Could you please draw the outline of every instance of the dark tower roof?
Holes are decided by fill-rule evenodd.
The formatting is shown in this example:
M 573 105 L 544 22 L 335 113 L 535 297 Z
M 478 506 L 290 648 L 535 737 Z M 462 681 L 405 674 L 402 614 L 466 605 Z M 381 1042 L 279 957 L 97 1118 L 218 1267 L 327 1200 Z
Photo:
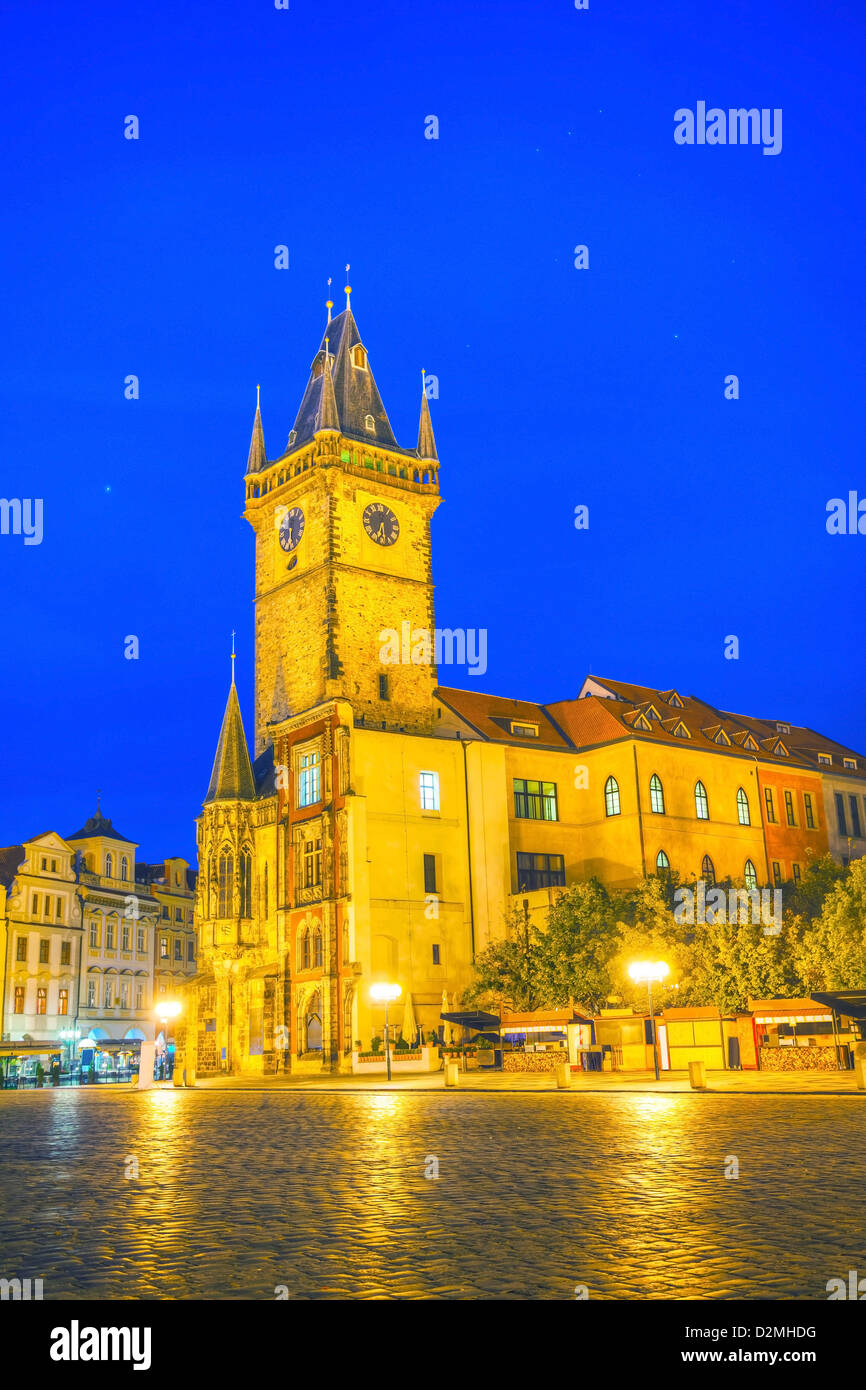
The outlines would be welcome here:
M 231 686 L 223 719 L 205 804 L 215 801 L 230 800 L 251 800 L 255 798 L 255 787 L 250 759 L 234 679 Z
M 398 447 L 351 310 L 348 308 L 329 322 L 311 367 L 311 374 L 290 435 L 289 452 L 311 441 L 317 429 L 338 428 L 345 436 L 394 448 Z M 330 374 L 336 412 L 337 425 L 321 423 L 329 414 L 329 388 L 324 378 L 326 371 L 326 338 L 328 343 Z M 355 364 L 353 350 L 357 347 L 362 349 L 363 365 Z M 369 430 L 365 423 L 367 415 L 372 417 L 375 429 Z
M 63 837 L 67 842 L 99 836 L 119 840 L 129 844 L 135 843 L 115 830 L 110 819 L 104 817 L 99 809 L 96 814 L 88 819 L 83 827 L 74 833 Z
M 257 403 L 252 434 L 247 467 L 247 473 L 259 471 L 267 466 L 267 462 L 257 387 Z

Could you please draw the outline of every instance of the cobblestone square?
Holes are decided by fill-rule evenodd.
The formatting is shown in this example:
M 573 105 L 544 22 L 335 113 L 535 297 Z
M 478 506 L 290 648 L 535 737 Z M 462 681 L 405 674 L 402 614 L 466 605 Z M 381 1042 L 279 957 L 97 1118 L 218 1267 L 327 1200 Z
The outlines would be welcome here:
M 558 1095 L 177 1090 L 125 1093 L 105 1091 L 12 1094 L 0 1098 L 3 1164 L 2 1274 L 43 1279 L 45 1299 L 272 1299 L 281 1284 L 293 1299 L 574 1299 L 577 1284 L 599 1299 L 826 1299 L 826 1280 L 866 1266 L 863 1208 L 863 1111 L 856 1098 L 830 1096 Z M 739 1179 L 724 1178 L 727 1156 L 738 1158 Z

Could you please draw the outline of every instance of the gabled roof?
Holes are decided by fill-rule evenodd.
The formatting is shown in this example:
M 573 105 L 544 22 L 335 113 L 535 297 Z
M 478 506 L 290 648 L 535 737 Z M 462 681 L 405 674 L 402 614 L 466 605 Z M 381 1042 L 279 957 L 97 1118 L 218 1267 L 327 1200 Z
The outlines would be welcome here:
M 435 692 L 438 699 L 483 738 L 495 742 L 569 749 L 570 743 L 546 712 L 545 707 L 535 703 L 450 688 L 440 687 Z M 532 724 L 538 726 L 538 736 L 514 734 L 511 729 L 512 724 Z
M 287 454 L 310 442 L 319 429 L 338 428 L 342 435 L 391 448 L 398 447 L 370 366 L 369 357 L 364 349 L 365 366 L 354 366 L 352 349 L 363 345 L 351 309 L 347 308 L 329 322 L 311 367 L 311 373 L 293 427 Z M 336 424 L 321 416 L 329 416 L 329 393 L 325 380 L 325 373 L 330 373 L 337 418 Z M 373 419 L 374 431 L 366 429 L 365 420 L 368 415 Z
M 235 684 L 232 680 L 217 747 L 205 803 L 226 800 L 250 800 L 255 798 L 255 786 Z
M 137 843 L 116 831 L 110 819 L 104 817 L 99 809 L 95 815 L 89 818 L 81 829 L 70 835 L 63 837 L 68 842 L 91 838 L 101 838 L 114 839 L 133 846 Z

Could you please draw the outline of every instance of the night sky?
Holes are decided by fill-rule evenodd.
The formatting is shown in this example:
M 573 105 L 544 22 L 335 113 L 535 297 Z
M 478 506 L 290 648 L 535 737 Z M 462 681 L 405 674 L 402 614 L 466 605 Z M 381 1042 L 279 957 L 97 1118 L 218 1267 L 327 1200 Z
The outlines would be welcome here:
M 257 382 L 269 458 L 282 454 L 323 329 L 329 275 L 338 312 L 349 261 L 353 310 L 398 441 L 415 446 L 422 366 L 441 383 L 432 407 L 444 500 L 433 522 L 437 620 L 441 626 L 488 628 L 488 673 L 441 670 L 441 682 L 544 701 L 576 695 L 586 672 L 698 694 L 721 707 L 810 725 L 865 751 L 863 579 L 866 537 L 826 534 L 827 500 L 866 489 L 863 449 L 864 14 L 862 4 L 726 3 L 509 2 L 365 5 L 294 0 L 286 12 L 265 1 L 71 5 L 55 2 L 0 6 L 2 65 L 2 497 L 44 499 L 42 545 L 0 535 L 3 636 L 0 844 L 79 827 L 97 802 L 149 860 L 194 852 L 194 820 L 206 790 L 229 682 L 231 630 L 237 630 L 238 685 L 248 736 L 252 735 L 253 532 L 240 517 Z M 676 145 L 673 112 L 697 105 L 783 109 L 783 148 Z M 590 530 L 574 530 L 575 505 L 590 506 Z M 124 400 L 124 377 L 140 377 L 140 400 Z M 726 635 L 739 636 L 740 660 L 723 659 Z M 739 376 L 740 400 L 724 400 L 724 378 Z M 126 115 L 139 116 L 140 140 L 124 139 Z M 574 269 L 575 245 L 589 246 L 589 270 Z M 124 659 L 126 635 L 139 636 L 140 660 Z M 289 246 L 290 269 L 274 269 L 276 245 Z M 423 138 L 429 114 L 439 117 L 439 140 Z

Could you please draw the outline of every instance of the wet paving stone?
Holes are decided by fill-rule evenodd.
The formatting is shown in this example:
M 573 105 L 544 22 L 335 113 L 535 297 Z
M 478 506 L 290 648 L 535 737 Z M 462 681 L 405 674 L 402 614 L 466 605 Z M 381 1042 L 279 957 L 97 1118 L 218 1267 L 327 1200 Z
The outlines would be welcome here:
M 45 1299 L 274 1299 L 276 1286 L 286 1286 L 291 1299 L 573 1299 L 576 1285 L 587 1285 L 591 1299 L 826 1299 L 826 1280 L 866 1266 L 866 1220 L 863 1216 L 864 1110 L 845 1097 L 640 1095 L 335 1094 L 168 1090 L 139 1093 L 66 1092 L 0 1096 L 2 1275 L 43 1279 Z M 739 1159 L 739 1179 L 723 1176 L 728 1155 Z

